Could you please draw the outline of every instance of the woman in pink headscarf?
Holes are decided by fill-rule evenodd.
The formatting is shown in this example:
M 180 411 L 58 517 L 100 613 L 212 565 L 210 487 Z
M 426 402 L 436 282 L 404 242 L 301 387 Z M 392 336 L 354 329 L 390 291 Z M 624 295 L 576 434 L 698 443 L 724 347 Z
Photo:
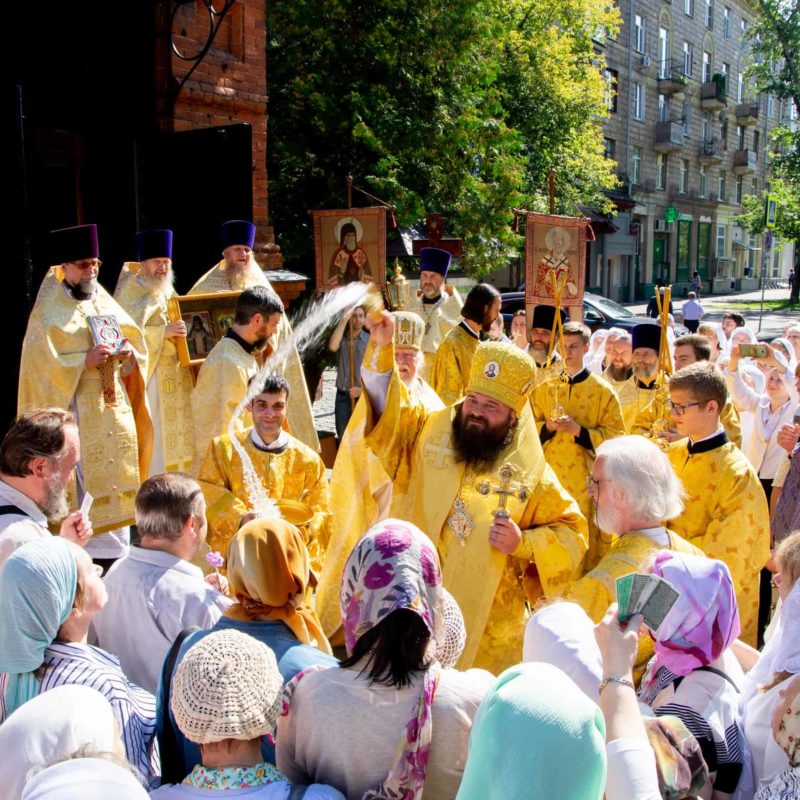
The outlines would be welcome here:
M 679 717 L 698 740 L 708 767 L 713 786 L 712 799 L 752 796 L 752 773 L 746 741 L 740 725 L 739 708 L 740 692 L 744 676 L 730 647 L 741 631 L 734 588 L 729 570 L 722 561 L 662 550 L 656 558 L 652 572 L 667 581 L 680 596 L 657 630 L 648 630 L 655 643 L 655 653 L 641 682 L 640 700 L 649 705 L 658 716 L 671 715 Z

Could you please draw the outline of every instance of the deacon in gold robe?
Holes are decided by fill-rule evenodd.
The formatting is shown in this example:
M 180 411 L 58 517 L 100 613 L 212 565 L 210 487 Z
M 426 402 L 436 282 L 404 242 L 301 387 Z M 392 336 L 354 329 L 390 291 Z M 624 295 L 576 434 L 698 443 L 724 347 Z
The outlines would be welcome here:
M 456 288 L 445 283 L 451 260 L 451 254 L 439 248 L 427 247 L 420 250 L 420 272 L 419 289 L 410 299 L 404 310 L 417 314 L 422 318 L 424 325 L 424 334 L 422 342 L 422 350 L 425 359 L 419 377 L 426 381 L 430 380 L 437 351 L 447 334 L 460 323 L 463 301 L 459 292 Z
M 229 543 L 241 526 L 257 516 L 259 492 L 263 492 L 278 504 L 284 517 L 300 528 L 308 545 L 312 568 L 316 571 L 321 569 L 328 532 L 330 513 L 328 483 L 324 464 L 317 454 L 283 429 L 289 398 L 289 384 L 283 376 L 271 373 L 266 378 L 261 392 L 255 396 L 249 406 L 254 426 L 234 433 L 235 443 L 228 434 L 215 438 L 211 444 L 198 477 L 207 504 L 208 542 L 211 549 L 225 553 Z M 247 453 L 244 463 L 236 443 Z
M 379 460 L 371 451 L 365 442 L 366 402 L 360 399 L 340 444 L 330 481 L 331 509 L 330 538 L 317 592 L 317 611 L 327 636 L 331 638 L 341 626 L 339 595 L 342 572 L 348 556 L 365 531 L 378 521 L 396 515 L 391 509 L 399 497 L 399 493 L 393 498 L 393 484 Z M 419 375 L 423 364 L 424 322 L 418 315 L 407 311 L 393 312 L 395 322 L 394 351 L 399 377 L 408 390 L 410 403 L 420 403 L 429 414 L 445 407 L 436 393 Z
M 469 380 L 471 362 L 482 335 L 488 333 L 492 323 L 500 314 L 501 300 L 499 292 L 490 284 L 477 284 L 470 291 L 461 310 L 462 321 L 448 333 L 437 351 L 430 383 L 445 405 L 451 405 L 462 398 Z
M 154 431 L 154 443 L 149 476 L 169 471 L 190 472 L 192 467 L 193 438 L 191 398 L 193 383 L 190 368 L 179 364 L 176 340 L 187 335 L 185 321 L 169 322 L 167 311 L 167 300 L 175 295 L 172 265 L 172 230 L 147 230 L 136 233 L 138 262 L 128 262 L 123 265 L 114 295 L 115 300 L 128 312 L 144 334 L 148 357 L 147 394 Z
M 272 286 L 252 254 L 256 228 L 249 221 L 233 220 L 222 224 L 222 260 L 202 276 L 189 291 L 189 295 L 239 291 L 257 286 L 264 287 L 277 296 Z M 296 346 L 292 345 L 284 363 L 275 367 L 284 374 L 292 388 L 293 400 L 287 416 L 289 429 L 293 435 L 316 451 L 320 450 L 319 440 L 316 432 L 311 404 L 301 360 Z M 270 338 L 269 345 L 275 353 L 292 334 L 292 326 L 284 315 L 280 321 L 279 328 Z
M 710 362 L 711 348 L 706 337 L 695 334 L 689 334 L 677 339 L 674 347 L 673 362 L 676 370 L 697 362 Z M 729 395 L 721 413 L 720 420 L 730 442 L 741 448 L 742 439 L 739 415 L 734 406 Z M 636 416 L 631 432 L 635 434 L 646 435 L 651 429 L 658 416 L 655 402 L 651 401 Z M 667 430 L 660 433 L 660 437 L 672 442 L 681 438 L 676 428 L 671 425 Z
M 526 397 L 534 374 L 529 357 L 514 345 L 487 341 L 477 348 L 464 402 L 430 414 L 421 404 L 413 404 L 395 368 L 392 318 L 386 313 L 381 323 L 374 325 L 362 368 L 362 379 L 367 399 L 366 440 L 394 483 L 396 499 L 392 511 L 426 531 L 437 546 L 443 569 L 444 584 L 462 608 L 468 639 L 458 668 L 476 666 L 498 672 L 519 660 L 521 633 L 526 614 L 526 599 L 522 581 L 538 572 L 539 590 L 549 597 L 561 596 L 580 575 L 586 544 L 586 524 L 575 501 L 568 495 L 544 460 Z
M 546 460 L 567 492 L 577 501 L 589 527 L 589 550 L 585 567 L 593 567 L 600 558 L 599 533 L 593 517 L 587 482 L 591 472 L 596 448 L 604 441 L 625 434 L 619 401 L 612 388 L 602 378 L 588 370 L 583 364 L 584 355 L 589 351 L 590 330 L 581 322 L 573 321 L 563 326 L 563 337 L 565 350 L 564 367 L 569 379 L 567 383 L 547 381 L 541 383 L 534 389 L 531 400 L 533 412 Z
M 602 376 L 614 390 L 620 402 L 626 434 L 631 433 L 634 421 L 638 411 L 638 391 L 632 368 L 632 337 L 630 332 L 617 328 L 611 328 L 605 343 L 605 351 L 608 362 L 608 366 L 602 371 Z
M 141 481 L 148 473 L 154 433 L 144 397 L 147 359 L 144 337 L 137 325 L 97 281 L 100 265 L 97 232 L 94 224 L 54 231 L 51 235 L 53 251 L 62 263 L 51 268 L 43 280 L 29 320 L 22 351 L 19 385 L 18 414 L 51 405 L 70 410 L 76 417 L 81 443 L 81 457 L 70 493 L 70 505 L 80 504 L 88 492 L 94 499 L 90 514 L 95 534 L 85 548 L 96 559 L 111 561 L 126 554 L 129 543 L 129 526 L 134 520 L 134 499 Z M 97 332 L 93 338 L 91 323 Z
M 191 398 L 194 429 L 194 471 L 198 472 L 205 460 L 210 443 L 213 439 L 226 433 L 240 403 L 244 400 L 250 380 L 259 372 L 255 352 L 267 346 L 268 339 L 275 333 L 283 316 L 283 306 L 278 296 L 265 287 L 257 286 L 243 291 L 236 300 L 234 322 L 228 332 L 214 347 L 202 365 Z M 252 425 L 251 412 L 244 410 L 234 421 L 234 430 L 243 431 Z
M 581 605 L 591 619 L 597 623 L 603 618 L 610 605 L 617 600 L 616 583 L 618 578 L 635 573 L 649 573 L 653 559 L 659 550 L 666 549 L 703 555 L 699 549 L 663 526 L 663 521 L 677 516 L 683 511 L 683 488 L 666 455 L 652 442 L 640 436 L 624 436 L 603 442 L 598 446 L 590 480 L 590 494 L 595 507 L 597 525 L 605 534 L 616 535 L 610 548 L 597 565 L 569 588 L 565 598 Z M 642 668 L 654 651 L 653 640 L 646 635 L 640 638 L 637 664 Z
M 756 472 L 744 454 L 728 440 L 720 421 L 720 411 L 727 399 L 727 386 L 724 378 L 715 367 L 706 361 L 684 367 L 672 376 L 669 388 L 673 423 L 683 438 L 670 445 L 669 458 L 687 493 L 684 512 L 669 524 L 673 530 L 699 548 L 708 556 L 725 562 L 731 573 L 736 590 L 743 640 L 755 647 L 757 632 L 760 572 L 770 556 L 770 525 L 766 498 Z

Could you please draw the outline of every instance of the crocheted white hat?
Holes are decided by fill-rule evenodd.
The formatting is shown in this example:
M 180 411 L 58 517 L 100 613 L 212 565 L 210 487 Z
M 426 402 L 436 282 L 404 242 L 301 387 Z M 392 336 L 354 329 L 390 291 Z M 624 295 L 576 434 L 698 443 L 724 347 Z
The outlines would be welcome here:
M 235 630 L 222 630 L 208 635 L 190 648 L 178 666 L 173 679 L 170 706 L 178 727 L 189 740 L 200 745 L 227 739 L 249 740 L 274 732 L 281 707 L 281 693 L 283 682 L 274 654 L 267 646 L 250 636 Z
M 436 657 L 440 664 L 444 668 L 454 667 L 463 652 L 466 642 L 466 632 L 464 620 L 461 610 L 456 600 L 446 589 L 442 588 L 444 625 L 445 630 L 443 642 L 437 644 Z

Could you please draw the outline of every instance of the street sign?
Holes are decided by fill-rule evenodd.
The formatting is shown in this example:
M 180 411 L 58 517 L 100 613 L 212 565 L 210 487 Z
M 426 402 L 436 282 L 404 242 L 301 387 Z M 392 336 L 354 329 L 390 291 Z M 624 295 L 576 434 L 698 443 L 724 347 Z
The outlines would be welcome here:
M 674 223 L 678 217 L 678 213 L 675 207 L 670 206 L 666 208 L 663 215 L 666 222 L 670 223 Z
M 768 254 L 771 250 L 773 241 L 773 230 L 766 230 L 763 237 L 763 242 L 764 252 Z
M 765 222 L 764 224 L 766 228 L 771 229 L 775 228 L 776 224 L 777 210 L 777 196 L 769 194 L 766 198 L 765 205 Z

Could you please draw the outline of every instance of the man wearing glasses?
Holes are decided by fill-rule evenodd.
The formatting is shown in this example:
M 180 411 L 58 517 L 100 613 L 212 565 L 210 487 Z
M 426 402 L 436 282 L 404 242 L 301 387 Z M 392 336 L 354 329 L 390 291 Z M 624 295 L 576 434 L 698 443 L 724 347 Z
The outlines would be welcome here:
M 50 232 L 51 251 L 55 264 L 44 278 L 30 316 L 22 351 L 19 385 L 18 414 L 53 405 L 71 411 L 77 422 L 81 443 L 81 457 L 70 485 L 70 505 L 81 504 L 86 493 L 94 498 L 90 516 L 95 534 L 85 548 L 95 561 L 105 568 L 129 551 L 129 525 L 133 522 L 135 496 L 141 481 L 147 476 L 153 441 L 153 429 L 145 402 L 146 350 L 143 333 L 129 316 L 96 280 L 101 266 L 96 225 L 84 225 Z M 91 323 L 95 323 L 94 330 L 114 332 L 114 320 L 122 338 L 116 341 L 98 341 L 93 338 Z
M 670 445 L 669 458 L 686 491 L 685 508 L 682 514 L 671 521 L 670 528 L 701 549 L 707 556 L 721 560 L 729 567 L 736 589 L 743 639 L 755 647 L 756 641 L 759 594 L 759 574 L 769 557 L 770 529 L 767 502 L 756 472 L 742 451 L 730 442 L 719 417 L 727 399 L 727 384 L 717 368 L 707 362 L 699 362 L 685 367 L 672 375 L 669 388 L 672 423 L 682 438 Z

